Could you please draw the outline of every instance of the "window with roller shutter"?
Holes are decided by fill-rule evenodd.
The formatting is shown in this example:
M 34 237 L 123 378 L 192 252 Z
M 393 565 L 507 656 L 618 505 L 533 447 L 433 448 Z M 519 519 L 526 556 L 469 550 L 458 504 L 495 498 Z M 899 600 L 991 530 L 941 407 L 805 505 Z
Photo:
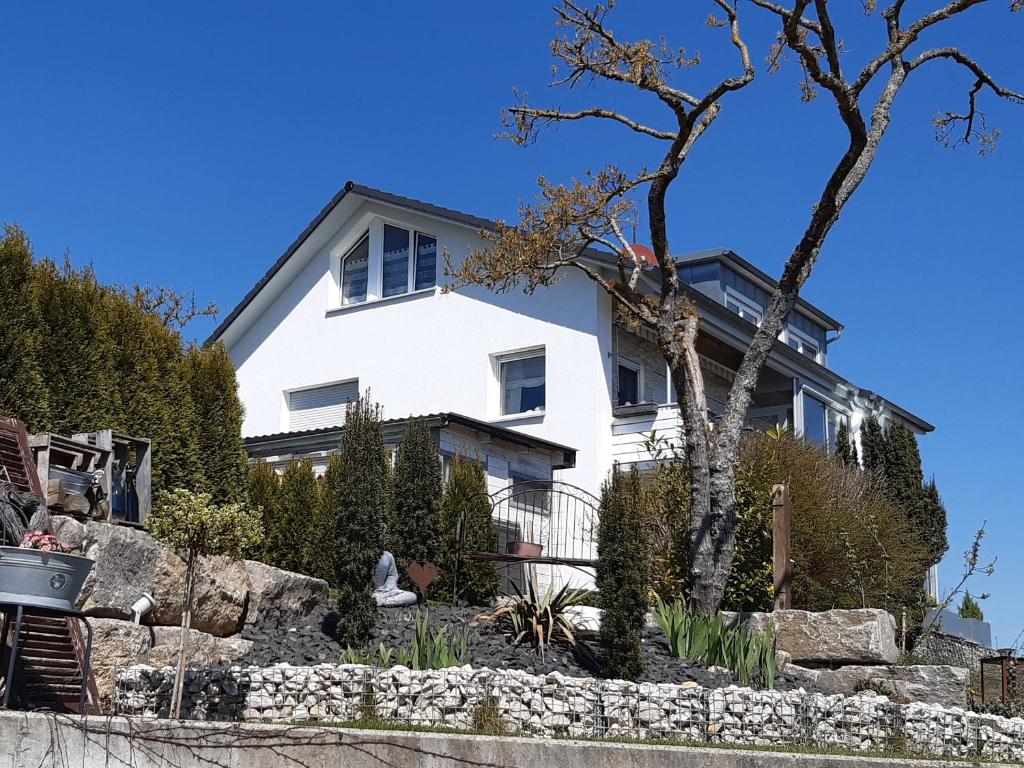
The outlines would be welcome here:
M 298 431 L 337 426 L 344 424 L 347 404 L 357 399 L 359 394 L 359 383 L 357 379 L 350 381 L 292 391 L 287 393 L 288 411 L 288 431 Z

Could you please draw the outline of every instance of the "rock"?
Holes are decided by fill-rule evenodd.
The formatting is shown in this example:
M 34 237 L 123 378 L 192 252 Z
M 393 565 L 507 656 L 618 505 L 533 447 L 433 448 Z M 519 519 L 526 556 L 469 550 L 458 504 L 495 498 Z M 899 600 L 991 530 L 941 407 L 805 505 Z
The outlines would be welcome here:
M 252 649 L 252 641 L 237 637 L 219 637 L 190 628 L 188 662 L 197 665 L 211 665 L 228 664 L 238 661 Z M 177 660 L 181 634 L 180 627 L 159 627 L 152 627 L 153 643 L 149 653 L 148 663 L 157 667 L 177 664 Z
M 751 613 L 749 617 L 753 630 L 762 631 L 769 627 L 775 632 L 778 649 L 789 654 L 795 664 L 896 664 L 898 650 L 895 643 L 896 621 L 888 612 L 878 609 L 837 609 L 822 612 L 813 612 L 794 610 L 781 610 L 770 613 Z M 724 614 L 729 617 L 735 614 Z
M 889 666 L 875 665 L 864 666 L 850 665 L 832 669 L 809 669 L 791 664 L 785 672 L 792 677 L 840 694 L 851 695 L 868 685 L 874 692 L 912 701 L 963 707 L 967 702 L 968 669 L 942 665 Z
M 113 690 L 114 675 L 118 668 L 130 666 L 147 660 L 152 644 L 151 629 L 127 621 L 103 618 L 92 618 L 89 622 L 93 630 L 93 642 L 90 663 L 101 699 L 109 697 Z
M 84 554 L 94 560 L 96 564 L 84 585 L 78 600 L 78 607 L 90 617 L 131 619 L 130 606 L 145 592 L 152 592 L 155 565 L 162 548 L 149 534 L 133 527 L 91 522 L 84 526 L 66 518 L 54 518 L 61 520 L 60 536 L 71 542 L 86 543 Z
M 294 623 L 325 610 L 329 602 L 327 582 L 297 573 L 282 570 L 256 561 L 247 560 L 241 563 L 246 573 L 249 592 L 248 604 L 244 620 L 245 626 L 284 625 Z
M 192 627 L 199 631 L 223 637 L 240 631 L 247 610 L 248 578 L 244 565 L 224 557 L 200 558 L 197 571 L 193 603 Z M 151 593 L 158 605 L 142 619 L 145 623 L 161 626 L 176 626 L 180 624 L 186 565 L 182 559 L 168 549 L 161 548 L 154 567 L 155 577 Z

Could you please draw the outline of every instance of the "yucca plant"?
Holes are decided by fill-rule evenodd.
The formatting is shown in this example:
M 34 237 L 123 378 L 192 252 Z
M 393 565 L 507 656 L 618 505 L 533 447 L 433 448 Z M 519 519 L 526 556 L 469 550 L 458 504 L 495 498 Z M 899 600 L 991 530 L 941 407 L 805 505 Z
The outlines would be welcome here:
M 512 582 L 515 596 L 510 597 L 507 603 L 485 618 L 495 621 L 507 621 L 511 627 L 514 645 L 528 638 L 540 650 L 542 657 L 547 647 L 557 636 L 572 646 L 576 646 L 576 627 L 569 615 L 569 609 L 584 604 L 587 597 L 586 591 L 572 588 L 567 584 L 556 592 L 551 584 L 541 595 L 530 579 L 526 595 Z
M 709 666 L 722 666 L 734 673 L 741 685 L 749 685 L 752 680 L 759 680 L 765 687 L 774 688 L 776 643 L 772 632 L 753 632 L 748 622 L 737 615 L 727 623 L 720 614 L 710 615 L 702 614 L 694 607 L 678 600 L 668 603 L 658 598 L 655 607 L 655 617 L 665 636 L 670 652 L 677 657 Z

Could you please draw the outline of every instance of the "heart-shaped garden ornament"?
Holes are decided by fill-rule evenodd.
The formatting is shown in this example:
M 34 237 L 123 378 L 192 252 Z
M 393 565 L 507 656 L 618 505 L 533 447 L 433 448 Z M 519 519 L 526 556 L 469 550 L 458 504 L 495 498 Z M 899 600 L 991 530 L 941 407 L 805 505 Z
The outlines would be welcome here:
M 421 564 L 413 562 L 409 564 L 406 570 L 410 578 L 417 587 L 421 595 L 425 595 L 427 589 L 432 582 L 436 579 L 439 574 L 439 569 L 434 563 L 430 562 Z

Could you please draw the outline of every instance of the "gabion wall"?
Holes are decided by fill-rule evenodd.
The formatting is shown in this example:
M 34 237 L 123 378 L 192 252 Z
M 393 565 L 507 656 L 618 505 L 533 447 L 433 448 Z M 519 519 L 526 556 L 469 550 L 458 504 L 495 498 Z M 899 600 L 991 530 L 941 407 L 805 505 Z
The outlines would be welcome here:
M 284 665 L 267 668 L 243 667 L 193 669 L 188 672 L 182 717 L 204 720 L 347 723 L 370 719 L 419 726 L 543 736 L 561 735 L 586 738 L 669 739 L 683 742 L 761 746 L 812 745 L 862 750 L 896 750 L 966 758 L 1024 760 L 1024 718 L 1008 719 L 922 703 L 896 704 L 885 697 L 867 693 L 852 697 L 731 687 L 709 691 L 692 682 L 680 685 L 570 678 L 557 673 L 536 676 L 521 671 L 462 668 L 416 671 L 400 667 L 380 669 L 357 665 L 294 667 Z M 137 666 L 117 671 L 114 704 L 117 714 L 167 718 L 174 670 Z

